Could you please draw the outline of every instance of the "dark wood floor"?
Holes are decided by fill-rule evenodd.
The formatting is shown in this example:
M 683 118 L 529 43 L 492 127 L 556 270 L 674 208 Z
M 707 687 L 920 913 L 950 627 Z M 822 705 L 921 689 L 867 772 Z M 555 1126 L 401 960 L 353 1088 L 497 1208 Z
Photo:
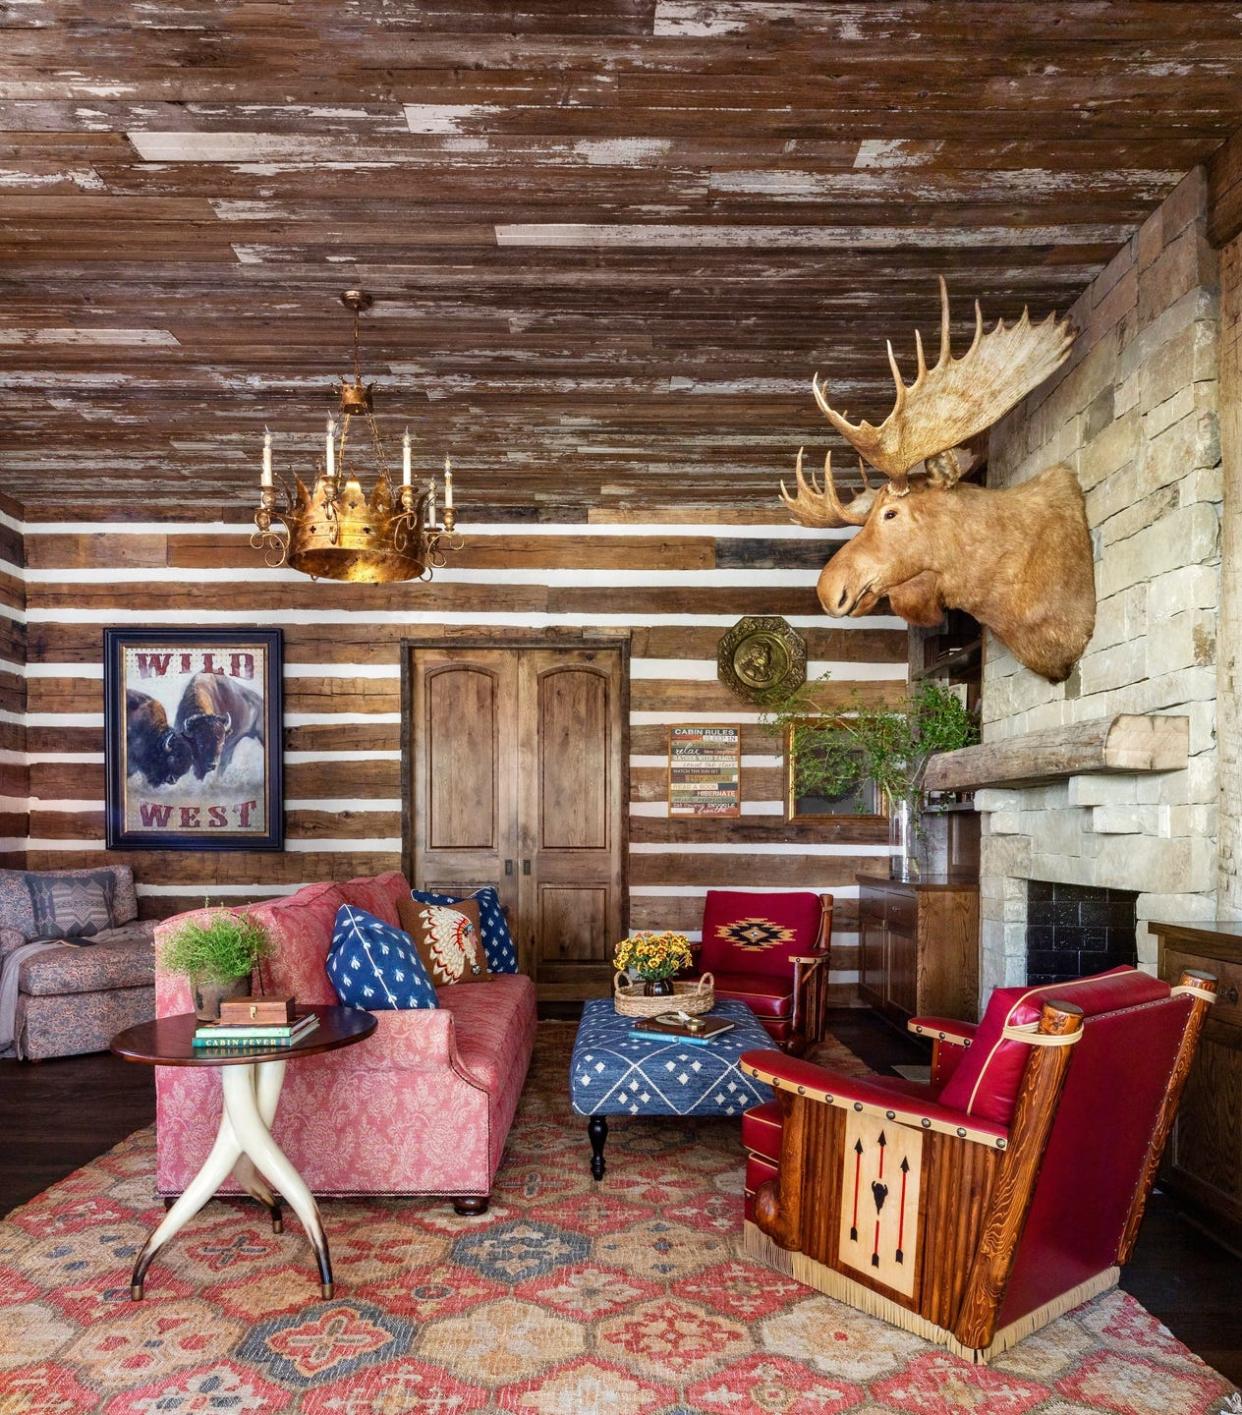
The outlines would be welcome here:
M 0 1060 L 0 1216 L 18 1206 L 154 1118 L 152 1071 L 103 1054 L 31 1064 Z M 1166 1194 L 1153 1195 L 1132 1263 L 1123 1271 L 1122 1284 L 1196 1353 L 1237 1385 L 1242 1383 L 1242 1261 L 1205 1236 Z M 864 1009 L 841 1010 L 832 1013 L 830 1031 L 874 1069 L 883 1073 L 896 1065 L 926 1062 L 924 1045 L 898 1032 Z

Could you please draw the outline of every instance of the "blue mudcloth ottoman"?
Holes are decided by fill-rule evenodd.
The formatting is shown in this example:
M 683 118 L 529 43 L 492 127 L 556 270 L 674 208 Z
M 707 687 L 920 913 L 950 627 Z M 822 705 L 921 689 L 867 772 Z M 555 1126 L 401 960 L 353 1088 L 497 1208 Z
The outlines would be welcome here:
M 690 1044 L 678 1039 L 646 1041 L 629 1037 L 636 1020 L 616 1013 L 611 997 L 585 1002 L 569 1068 L 573 1111 L 590 1118 L 588 1128 L 592 1146 L 592 1171 L 596 1179 L 603 1178 L 607 1115 L 733 1117 L 772 1098 L 768 1087 L 741 1073 L 737 1062 L 744 1051 L 773 1048 L 772 1038 L 744 1003 L 727 999 L 717 1003 L 711 1014 L 732 1019 L 734 1028 L 706 1045 Z

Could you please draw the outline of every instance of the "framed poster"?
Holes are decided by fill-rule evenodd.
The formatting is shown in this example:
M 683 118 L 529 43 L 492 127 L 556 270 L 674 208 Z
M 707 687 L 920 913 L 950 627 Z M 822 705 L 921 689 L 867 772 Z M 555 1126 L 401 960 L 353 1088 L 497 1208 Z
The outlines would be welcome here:
M 282 636 L 280 630 L 104 630 L 106 824 L 107 847 L 176 850 L 275 850 L 283 848 L 282 722 Z
M 668 800 L 670 817 L 728 817 L 740 815 L 740 727 L 732 725 L 670 726 Z

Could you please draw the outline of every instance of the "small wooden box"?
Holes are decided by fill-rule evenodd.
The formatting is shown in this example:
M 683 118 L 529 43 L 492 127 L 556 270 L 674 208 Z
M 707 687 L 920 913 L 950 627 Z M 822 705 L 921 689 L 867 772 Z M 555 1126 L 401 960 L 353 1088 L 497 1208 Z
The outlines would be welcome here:
M 245 996 L 222 1001 L 220 1005 L 220 1022 L 229 1025 L 262 1024 L 287 1024 L 295 1021 L 295 999 L 291 997 L 283 998 Z

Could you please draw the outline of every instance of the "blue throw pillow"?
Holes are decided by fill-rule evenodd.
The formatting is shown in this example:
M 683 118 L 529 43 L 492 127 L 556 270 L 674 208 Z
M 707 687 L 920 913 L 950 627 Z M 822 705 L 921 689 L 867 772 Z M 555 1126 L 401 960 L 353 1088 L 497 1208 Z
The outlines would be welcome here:
M 480 933 L 489 970 L 493 974 L 503 973 L 514 974 L 518 971 L 516 950 L 495 888 L 487 887 L 465 896 L 456 896 L 416 890 L 411 891 L 412 899 L 423 904 L 451 907 L 467 899 L 477 900 L 479 908 Z
M 325 963 L 327 975 L 342 1004 L 368 1011 L 437 1008 L 438 995 L 409 936 L 360 908 L 343 903 L 337 912 L 331 946 Z

